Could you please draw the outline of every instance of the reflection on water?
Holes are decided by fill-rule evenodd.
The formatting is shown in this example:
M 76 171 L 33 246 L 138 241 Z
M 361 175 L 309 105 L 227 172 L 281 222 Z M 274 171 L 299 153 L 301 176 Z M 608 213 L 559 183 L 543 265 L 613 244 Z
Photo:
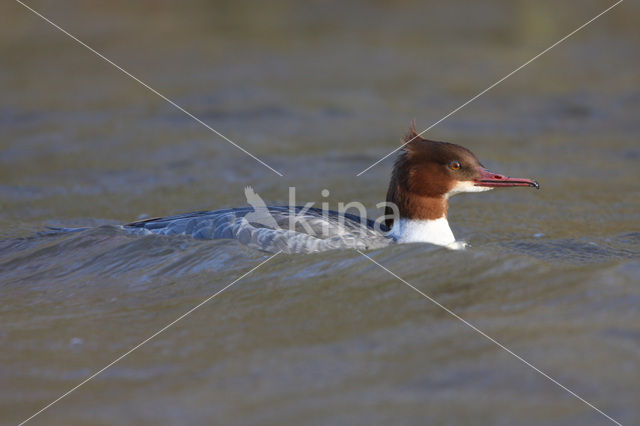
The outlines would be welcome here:
M 7 5 L 0 46 L 5 65 L 0 70 L 3 100 L 0 106 L 0 338 L 0 423 L 13 424 L 23 419 L 268 257 L 232 241 L 199 241 L 186 237 L 128 236 L 115 225 L 145 215 L 157 216 L 244 204 L 243 189 L 247 184 L 273 203 L 287 202 L 287 186 L 297 186 L 297 200 L 337 203 L 358 200 L 373 208 L 385 196 L 391 158 L 356 179 L 355 174 L 397 146 L 412 117 L 423 129 L 606 7 L 602 2 L 585 2 L 580 9 L 552 2 L 419 2 L 239 4 L 235 2 L 71 3 L 66 7 L 35 1 L 31 5 L 285 174 L 282 179 L 14 3 Z M 397 245 L 369 252 L 376 260 L 491 335 L 624 424 L 637 424 L 640 375 L 640 229 L 638 114 L 640 110 L 637 25 L 638 6 L 626 2 L 429 132 L 432 138 L 454 141 L 472 149 L 488 168 L 540 179 L 542 191 L 498 191 L 454 197 L 449 217 L 455 234 L 473 246 L 462 253 L 425 245 Z M 183 423 L 258 424 L 425 424 L 596 424 L 604 418 L 469 329 L 355 252 L 337 251 L 308 256 L 279 256 L 40 416 L 44 424 Z M 87 231 L 65 234 L 42 232 L 49 226 L 89 226 Z M 326 201 L 319 194 L 325 187 L 332 191 Z

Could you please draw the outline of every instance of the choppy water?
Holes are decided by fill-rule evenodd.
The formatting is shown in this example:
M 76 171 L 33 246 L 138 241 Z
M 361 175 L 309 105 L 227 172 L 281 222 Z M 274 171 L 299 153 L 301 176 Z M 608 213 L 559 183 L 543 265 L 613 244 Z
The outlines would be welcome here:
M 117 2 L 98 4 L 33 2 L 34 7 L 285 174 L 282 179 L 44 23 L 17 3 L 2 6 L 6 22 L 0 30 L 2 104 L 0 118 L 0 424 L 16 424 L 269 256 L 231 241 L 200 241 L 184 237 L 130 236 L 115 226 L 143 215 L 158 216 L 244 204 L 243 187 L 251 184 L 265 200 L 287 202 L 287 186 L 296 186 L 298 201 L 362 202 L 372 208 L 384 198 L 391 162 L 387 160 L 357 179 L 354 175 L 395 147 L 413 116 L 423 129 L 606 7 L 602 2 L 585 2 L 580 8 L 549 2 L 496 2 L 304 4 L 284 2 L 268 6 L 165 1 L 143 6 Z M 367 253 L 393 272 L 466 319 L 622 423 L 640 423 L 640 195 L 638 5 L 628 1 L 429 132 L 429 136 L 466 145 L 491 169 L 511 175 L 538 178 L 542 191 L 505 190 L 454 197 L 449 215 L 455 235 L 472 243 L 472 249 L 457 253 L 428 245 L 396 245 Z M 312 255 L 280 255 L 34 419 L 35 424 L 608 424 L 605 418 L 499 348 L 354 251 L 334 251 Z M 41 233 L 49 226 L 90 226 L 88 231 L 61 235 Z

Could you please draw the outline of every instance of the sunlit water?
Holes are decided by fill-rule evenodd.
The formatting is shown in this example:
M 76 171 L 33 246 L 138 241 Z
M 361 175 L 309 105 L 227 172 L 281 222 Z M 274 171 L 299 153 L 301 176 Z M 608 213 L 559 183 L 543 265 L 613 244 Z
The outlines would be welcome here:
M 251 184 L 266 201 L 286 203 L 289 186 L 296 186 L 299 203 L 361 201 L 372 209 L 384 198 L 392 161 L 386 160 L 357 179 L 354 175 L 396 147 L 413 117 L 423 129 L 606 7 L 602 2 L 585 2 L 579 9 L 551 2 L 316 4 L 283 3 L 268 6 L 155 1 L 153 8 L 113 2 L 93 6 L 33 1 L 33 6 L 283 173 L 282 179 L 16 4 L 3 5 L 1 90 L 0 204 L 0 423 L 16 424 L 270 256 L 230 240 L 203 241 L 181 236 L 131 236 L 116 225 L 142 217 L 245 205 L 243 187 Z M 449 220 L 457 237 L 472 245 L 460 253 L 428 245 L 393 245 L 366 254 L 624 424 L 640 423 L 640 195 L 638 6 L 627 2 L 430 131 L 427 136 L 459 143 L 473 150 L 489 169 L 540 180 L 542 190 L 513 189 L 453 197 Z M 353 250 L 341 250 L 309 255 L 279 255 L 33 420 L 37 424 L 608 424 L 605 418 Z M 47 233 L 46 226 L 90 227 L 78 233 Z

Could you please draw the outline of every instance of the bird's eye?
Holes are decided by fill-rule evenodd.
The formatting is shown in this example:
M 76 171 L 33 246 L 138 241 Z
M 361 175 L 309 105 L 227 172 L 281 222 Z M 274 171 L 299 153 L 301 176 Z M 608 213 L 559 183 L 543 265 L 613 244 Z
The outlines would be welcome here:
M 453 162 L 449 163 L 449 167 L 453 170 L 458 170 L 462 167 L 461 166 L 460 162 L 456 161 L 451 161 Z

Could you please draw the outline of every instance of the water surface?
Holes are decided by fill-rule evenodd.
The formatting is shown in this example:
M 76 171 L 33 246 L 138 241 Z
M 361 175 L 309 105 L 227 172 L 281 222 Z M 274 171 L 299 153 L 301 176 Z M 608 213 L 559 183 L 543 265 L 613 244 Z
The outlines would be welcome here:
M 393 159 L 388 159 L 358 178 L 354 175 L 397 146 L 413 117 L 423 129 L 608 6 L 591 0 L 577 8 L 554 2 L 384 2 L 343 4 L 280 2 L 270 5 L 163 1 L 144 6 L 120 2 L 98 3 L 33 1 L 28 3 L 280 171 L 282 179 L 16 4 L 3 6 L 0 127 L 0 424 L 16 424 L 269 256 L 231 241 L 198 241 L 186 237 L 128 236 L 116 226 L 144 215 L 157 216 L 244 205 L 243 186 L 252 185 L 263 198 L 279 204 L 287 201 L 287 186 L 296 186 L 299 201 L 363 202 L 373 210 L 384 197 Z M 638 5 L 626 2 L 429 132 L 428 137 L 459 143 L 473 150 L 488 168 L 510 175 L 538 178 L 542 190 L 513 189 L 458 196 L 452 200 L 450 219 L 455 235 L 470 242 L 472 249 L 457 253 L 428 245 L 397 245 L 366 253 L 625 425 L 640 423 L 640 195 Z M 608 424 L 606 419 L 355 252 L 336 251 L 310 255 L 280 255 L 35 419 L 33 424 Z M 49 226 L 88 226 L 86 231 L 62 235 L 42 233 Z

